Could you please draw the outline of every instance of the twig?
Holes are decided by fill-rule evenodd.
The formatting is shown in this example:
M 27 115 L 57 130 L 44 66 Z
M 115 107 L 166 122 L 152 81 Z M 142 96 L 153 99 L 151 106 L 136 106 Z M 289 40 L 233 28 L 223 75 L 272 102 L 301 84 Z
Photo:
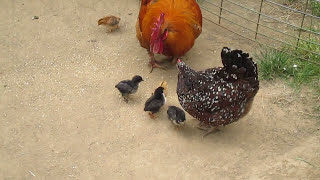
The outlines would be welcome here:
M 31 175 L 35 177 L 36 175 L 32 172 L 29 170 L 29 172 Z
M 298 112 L 305 115 L 308 115 L 312 117 L 315 117 L 320 116 L 319 114 L 314 114 L 308 113 L 301 111 Z
M 315 168 L 320 169 L 320 168 L 316 166 L 305 160 L 301 158 L 296 158 L 296 160 L 299 160 L 304 162 L 314 167 Z
M 262 103 L 262 108 L 265 109 L 264 105 L 264 101 L 263 94 L 261 95 Z

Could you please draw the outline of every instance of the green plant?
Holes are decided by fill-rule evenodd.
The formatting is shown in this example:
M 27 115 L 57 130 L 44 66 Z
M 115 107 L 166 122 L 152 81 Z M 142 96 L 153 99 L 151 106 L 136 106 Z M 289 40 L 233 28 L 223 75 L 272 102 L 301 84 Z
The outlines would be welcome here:
M 311 0 L 310 3 L 311 10 L 313 15 L 318 16 L 320 16 L 320 1 L 318 0 Z
M 299 89 L 302 85 L 306 85 L 314 89 L 315 89 L 317 96 L 320 96 L 320 60 L 320 56 L 309 52 L 310 51 L 320 54 L 320 46 L 311 42 L 319 42 L 311 39 L 310 42 L 303 42 L 299 43 L 299 47 L 304 48 L 302 49 L 294 49 L 289 47 L 285 47 L 280 51 L 269 49 L 263 51 L 258 55 L 259 71 L 261 78 L 267 80 L 272 80 L 277 78 L 281 78 L 287 80 L 291 85 L 297 89 Z M 298 57 L 302 57 L 311 61 L 318 63 L 318 64 L 313 63 L 299 59 Z M 303 50 L 303 49 L 307 49 L 307 51 Z

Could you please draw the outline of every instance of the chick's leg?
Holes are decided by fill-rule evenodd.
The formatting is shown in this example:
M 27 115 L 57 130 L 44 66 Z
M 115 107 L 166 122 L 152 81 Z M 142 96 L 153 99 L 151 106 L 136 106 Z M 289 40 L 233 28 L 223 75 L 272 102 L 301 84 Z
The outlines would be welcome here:
M 123 97 L 125 102 L 128 103 L 128 98 L 130 98 L 126 95 L 124 96 Z
M 156 118 L 154 114 L 151 112 L 149 112 L 149 116 L 153 119 L 155 119 Z
M 118 29 L 118 24 L 111 27 L 111 32 L 112 32 L 117 29 Z
M 175 130 L 178 130 L 176 131 L 180 130 L 180 126 L 175 125 Z
M 151 70 L 150 72 L 151 74 L 154 68 L 158 68 L 166 70 L 167 69 L 163 67 L 157 63 L 154 57 L 154 54 L 152 52 L 148 51 L 148 53 L 150 57 L 150 62 L 149 63 L 151 67 Z

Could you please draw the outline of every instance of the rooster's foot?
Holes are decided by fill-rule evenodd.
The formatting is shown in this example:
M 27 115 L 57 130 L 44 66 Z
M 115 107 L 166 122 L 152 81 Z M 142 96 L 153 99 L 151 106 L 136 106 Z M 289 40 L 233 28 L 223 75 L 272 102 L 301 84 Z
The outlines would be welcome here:
M 151 67 L 151 71 L 150 72 L 151 74 L 154 68 L 159 68 L 165 70 L 166 70 L 166 68 L 161 66 L 161 65 L 158 64 L 155 60 L 151 60 L 149 63 Z

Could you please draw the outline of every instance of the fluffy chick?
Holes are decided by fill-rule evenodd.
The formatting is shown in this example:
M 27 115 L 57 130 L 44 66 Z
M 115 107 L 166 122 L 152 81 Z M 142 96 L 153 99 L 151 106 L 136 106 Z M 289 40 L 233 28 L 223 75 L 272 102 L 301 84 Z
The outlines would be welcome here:
M 121 18 L 111 15 L 109 16 L 105 16 L 107 17 L 102 18 L 98 21 L 98 25 L 105 25 L 107 28 L 107 30 L 109 33 L 113 31 L 118 28 L 119 28 L 119 23 L 121 19 Z
M 172 122 L 177 128 L 183 125 L 184 125 L 186 119 L 185 116 L 185 112 L 181 109 L 175 106 L 169 106 L 167 111 L 168 119 L 172 121 Z
M 159 87 L 163 87 L 165 89 L 163 90 L 166 97 L 167 97 L 168 91 L 168 85 L 166 81 L 164 79 L 162 82 L 161 80 Z
M 154 119 L 155 118 L 154 113 L 158 112 L 162 106 L 166 103 L 166 100 L 164 92 L 164 88 L 162 87 L 158 87 L 154 92 L 152 96 L 147 100 L 145 104 L 144 111 L 149 111 L 149 114 L 152 119 Z
M 129 94 L 133 94 L 137 92 L 139 85 L 139 83 L 143 81 L 142 77 L 138 75 L 136 75 L 131 79 L 133 80 L 124 80 L 119 82 L 115 87 L 116 88 L 119 90 L 123 97 L 126 103 L 127 101 L 128 103 L 128 98 Z

